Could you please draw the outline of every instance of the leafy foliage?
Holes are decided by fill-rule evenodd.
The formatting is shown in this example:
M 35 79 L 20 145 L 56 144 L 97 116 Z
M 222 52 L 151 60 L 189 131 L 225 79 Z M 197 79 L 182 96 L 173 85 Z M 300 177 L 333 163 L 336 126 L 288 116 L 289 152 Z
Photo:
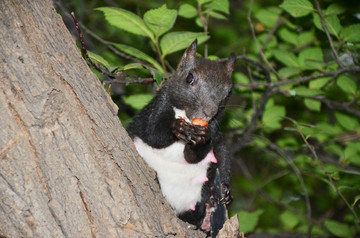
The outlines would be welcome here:
M 264 69 L 256 65 L 239 60 L 234 76 L 234 94 L 222 124 L 234 156 L 232 193 L 235 199 L 231 208 L 231 213 L 240 215 L 240 229 L 247 233 L 287 233 L 345 237 L 359 236 L 360 196 L 360 93 L 359 89 L 360 79 L 359 53 L 360 49 L 360 24 L 357 16 L 360 3 L 343 1 L 295 0 L 278 1 L 270 0 L 240 2 L 224 0 L 199 0 L 181 2 L 168 0 L 166 5 L 161 5 L 154 1 L 138 4 L 128 2 L 116 8 L 100 5 L 92 6 L 96 11 L 82 6 L 82 1 L 73 1 L 79 11 L 88 9 L 83 20 L 95 33 L 111 40 L 104 42 L 132 58 L 130 61 L 114 55 L 113 51 L 102 51 L 101 44 L 91 51 L 103 53 L 89 54 L 94 62 L 114 72 L 121 72 L 142 77 L 153 77 L 159 85 L 175 67 L 183 50 L 196 38 L 204 46 L 199 53 L 208 58 L 227 57 L 231 50 L 259 63 Z M 130 113 L 126 114 L 127 108 L 120 106 L 125 103 L 138 112 L 152 97 L 153 87 L 144 85 L 132 84 L 116 91 L 113 84 L 114 99 L 119 97 L 120 117 L 124 124 L 128 123 Z M 132 82 L 125 76 L 124 84 Z

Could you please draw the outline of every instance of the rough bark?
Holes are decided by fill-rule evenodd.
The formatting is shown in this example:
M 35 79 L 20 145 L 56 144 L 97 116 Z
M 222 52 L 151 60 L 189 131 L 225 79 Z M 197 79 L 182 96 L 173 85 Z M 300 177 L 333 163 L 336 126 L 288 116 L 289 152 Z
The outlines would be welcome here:
M 200 237 L 205 235 L 201 232 L 187 229 L 187 225 L 176 218 L 169 206 L 165 203 L 155 179 L 155 175 L 137 154 L 132 143 L 117 116 L 117 108 L 96 77 L 88 68 L 60 17 L 55 11 L 50 0 L 0 0 L 0 7 L 0 142 L 0 236 L 11 237 L 147 237 L 161 236 Z

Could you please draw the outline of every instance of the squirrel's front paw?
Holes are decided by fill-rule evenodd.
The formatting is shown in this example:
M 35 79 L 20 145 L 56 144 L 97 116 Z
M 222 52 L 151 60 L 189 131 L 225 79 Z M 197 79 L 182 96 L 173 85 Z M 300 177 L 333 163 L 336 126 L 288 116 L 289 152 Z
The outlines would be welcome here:
M 179 139 L 184 141 L 189 144 L 193 145 L 197 145 L 202 144 L 206 142 L 210 139 L 210 131 L 208 127 L 193 125 L 187 122 L 183 119 L 175 119 L 174 124 L 173 122 L 172 130 L 175 136 Z

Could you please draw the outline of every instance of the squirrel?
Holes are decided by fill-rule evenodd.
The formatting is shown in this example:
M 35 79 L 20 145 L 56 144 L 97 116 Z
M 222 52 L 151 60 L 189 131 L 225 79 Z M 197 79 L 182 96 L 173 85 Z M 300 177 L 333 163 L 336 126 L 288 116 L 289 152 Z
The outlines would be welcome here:
M 185 51 L 175 73 L 165 82 L 150 103 L 138 114 L 134 118 L 127 130 L 139 154 L 157 173 L 157 178 L 164 196 L 179 218 L 214 236 L 222 227 L 223 223 L 226 219 L 225 209 L 219 209 L 218 218 L 214 217 L 214 212 L 217 207 L 228 205 L 232 199 L 229 186 L 231 173 L 230 164 L 230 155 L 222 139 L 219 124 L 224 113 L 226 103 L 232 91 L 232 82 L 231 77 L 236 59 L 235 55 L 231 54 L 228 59 L 213 61 L 196 56 L 197 46 L 197 39 Z M 205 121 L 207 125 L 192 125 L 190 121 L 196 118 Z

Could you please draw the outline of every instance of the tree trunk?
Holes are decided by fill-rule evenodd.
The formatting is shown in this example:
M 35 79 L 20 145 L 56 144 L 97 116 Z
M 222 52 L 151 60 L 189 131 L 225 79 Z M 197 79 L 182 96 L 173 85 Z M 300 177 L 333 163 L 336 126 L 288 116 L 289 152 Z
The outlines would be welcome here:
M 63 23 L 61 18 L 55 11 L 50 0 L 0 0 L 0 133 L 0 237 L 151 237 L 157 236 L 204 237 L 203 232 L 187 229 L 187 225 L 178 219 L 164 200 L 158 185 L 155 180 L 155 174 L 137 154 L 132 143 L 117 116 L 117 108 L 97 78 L 89 69 Z

